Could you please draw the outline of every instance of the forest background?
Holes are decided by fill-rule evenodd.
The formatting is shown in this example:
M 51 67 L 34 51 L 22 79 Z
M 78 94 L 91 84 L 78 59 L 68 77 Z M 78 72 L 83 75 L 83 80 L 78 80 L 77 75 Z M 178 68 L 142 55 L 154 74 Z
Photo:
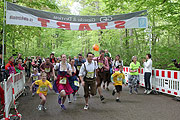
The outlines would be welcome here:
M 150 52 L 149 45 L 150 47 L 148 33 L 143 29 L 125 29 L 107 30 L 85 31 L 71 31 L 67 30 L 46 28 L 23 26 L 10 25 L 6 25 L 5 58 L 7 63 L 8 57 L 14 54 L 21 53 L 24 57 L 31 56 L 37 56 L 48 57 L 51 52 L 55 52 L 55 56 L 57 57 L 63 54 L 69 55 L 73 57 L 80 53 L 86 55 L 89 51 L 93 52 L 97 57 L 99 53 L 95 51 L 93 51 L 92 46 L 97 43 L 100 47 L 100 49 L 108 49 L 114 59 L 117 54 L 119 54 L 124 62 L 124 65 L 129 66 L 132 56 L 136 55 L 141 63 L 145 55 Z M 149 24 L 152 28 L 152 37 L 151 41 L 152 51 L 153 67 L 163 69 L 180 70 L 175 68 L 172 62 L 172 59 L 176 59 L 180 62 L 180 0 L 5 0 L 11 2 L 15 2 L 16 4 L 36 9 L 41 10 L 63 14 L 76 15 L 113 15 L 122 14 L 144 10 L 148 10 L 148 16 Z M 0 40 L 2 45 L 3 23 L 3 12 L 4 4 L 3 0 L 0 0 Z

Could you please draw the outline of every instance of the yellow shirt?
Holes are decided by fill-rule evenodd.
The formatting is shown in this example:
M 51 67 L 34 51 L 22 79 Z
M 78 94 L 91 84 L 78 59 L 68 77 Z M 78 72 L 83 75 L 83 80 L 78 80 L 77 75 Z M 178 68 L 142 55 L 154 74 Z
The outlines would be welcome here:
M 35 83 L 37 85 L 39 85 L 37 92 L 37 94 L 41 93 L 45 95 L 47 95 L 48 89 L 48 87 L 52 88 L 52 84 L 47 80 L 44 82 L 41 80 L 36 80 Z
M 113 80 L 115 87 L 117 85 L 121 85 L 122 87 L 122 82 L 125 81 L 125 77 L 124 73 L 120 73 L 119 71 L 115 71 L 115 72 L 116 73 L 112 74 Z

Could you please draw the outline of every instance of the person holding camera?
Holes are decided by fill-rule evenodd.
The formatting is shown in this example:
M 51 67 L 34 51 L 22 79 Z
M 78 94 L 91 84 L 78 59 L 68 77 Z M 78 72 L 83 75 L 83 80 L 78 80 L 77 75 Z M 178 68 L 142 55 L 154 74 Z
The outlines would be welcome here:
M 144 94 L 150 94 L 152 90 L 151 89 L 151 85 L 150 80 L 152 69 L 152 65 L 151 54 L 146 54 L 146 59 L 147 60 L 143 59 L 143 63 L 145 72 L 144 75 L 145 89 Z

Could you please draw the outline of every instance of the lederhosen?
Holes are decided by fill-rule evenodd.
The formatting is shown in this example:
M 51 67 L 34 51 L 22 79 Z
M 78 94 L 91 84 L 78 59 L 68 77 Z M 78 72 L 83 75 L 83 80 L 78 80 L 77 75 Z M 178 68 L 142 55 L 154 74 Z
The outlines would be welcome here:
M 88 72 L 86 68 L 86 65 L 84 64 L 85 73 L 84 80 L 85 84 L 84 89 L 84 96 L 85 98 L 89 97 L 89 91 L 92 96 L 96 95 L 96 80 L 95 73 L 96 69 L 95 68 L 93 72 L 89 72 Z M 93 76 L 92 74 L 93 73 Z
M 99 67 L 99 63 L 100 63 L 98 59 L 97 57 L 97 59 L 98 69 L 96 81 L 97 81 L 97 87 L 101 86 L 102 81 L 105 80 L 105 74 L 106 74 L 104 70 L 104 67 L 100 68 Z M 105 64 L 105 57 L 103 60 L 103 64 Z
M 76 66 L 76 74 L 78 77 L 80 69 L 82 65 L 82 62 L 80 60 L 81 64 L 78 64 L 78 60 L 75 62 L 76 64 L 75 68 Z

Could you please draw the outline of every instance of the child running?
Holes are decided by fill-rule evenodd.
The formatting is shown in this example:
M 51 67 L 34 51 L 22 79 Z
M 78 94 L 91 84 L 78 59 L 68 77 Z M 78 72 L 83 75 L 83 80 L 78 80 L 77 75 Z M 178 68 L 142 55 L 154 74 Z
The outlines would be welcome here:
M 37 94 L 39 94 L 41 101 L 39 107 L 38 105 L 38 109 L 39 111 L 44 110 L 45 112 L 46 108 L 44 106 L 46 102 L 46 98 L 48 90 L 48 86 L 50 90 L 52 90 L 52 86 L 50 82 L 48 81 L 46 77 L 47 77 L 46 73 L 44 72 L 43 71 L 41 78 L 42 76 L 42 80 L 36 80 L 32 85 L 30 89 L 31 89 L 32 92 L 32 87 L 35 85 L 39 85 L 37 92 Z
M 29 79 L 29 83 L 31 79 L 33 84 L 35 81 L 40 79 L 40 73 L 38 73 L 38 69 L 37 68 L 33 68 L 33 72 L 30 77 Z M 32 88 L 32 96 L 33 98 L 38 87 L 38 85 L 34 85 Z
M 122 91 L 122 84 L 125 84 L 125 76 L 123 72 L 122 73 L 123 69 L 123 66 L 117 66 L 116 69 L 115 73 L 112 74 L 111 78 L 113 85 L 114 83 L 115 89 L 115 91 L 114 89 L 112 94 L 114 97 L 115 93 L 117 93 L 117 95 L 116 102 L 120 102 L 120 91 Z
M 73 89 L 73 94 L 72 92 L 73 96 L 75 102 L 76 100 L 76 92 L 78 91 L 79 87 L 79 81 L 76 75 L 76 69 L 74 65 L 75 61 L 73 58 L 70 60 L 70 63 L 72 71 L 72 75 L 69 79 L 69 83 L 72 89 Z M 71 103 L 70 95 L 68 95 L 68 102 Z

